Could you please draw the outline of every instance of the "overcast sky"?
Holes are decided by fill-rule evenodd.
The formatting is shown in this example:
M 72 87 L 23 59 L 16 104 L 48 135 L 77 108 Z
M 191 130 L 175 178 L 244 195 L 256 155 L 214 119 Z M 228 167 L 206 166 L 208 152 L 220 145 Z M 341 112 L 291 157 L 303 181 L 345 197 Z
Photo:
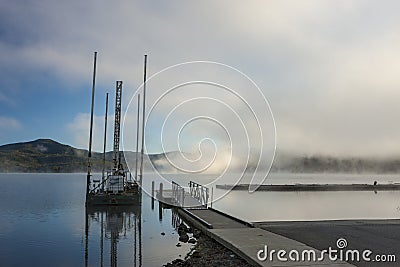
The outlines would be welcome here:
M 148 76 L 175 64 L 197 60 L 219 62 L 237 69 L 245 74 L 256 83 L 270 105 L 276 124 L 276 143 L 278 150 L 310 154 L 392 156 L 400 153 L 400 1 L 341 0 L 265 1 L 87 1 L 26 0 L 20 1 L 0 0 L 0 144 L 49 138 L 81 148 L 87 148 L 93 56 L 94 51 L 99 51 L 95 115 L 96 115 L 95 149 L 101 152 L 102 126 L 105 93 L 110 91 L 110 111 L 113 107 L 115 80 L 124 80 L 124 110 L 143 78 L 143 54 L 149 54 Z M 166 121 L 163 112 L 153 112 L 153 122 L 148 128 L 148 143 L 159 131 L 157 124 Z M 246 92 L 238 90 L 252 102 L 258 99 L 265 105 L 261 97 L 252 91 Z M 160 88 L 160 80 L 156 88 L 147 87 L 153 98 L 170 88 Z M 184 76 L 183 82 L 194 79 L 186 69 L 178 73 L 172 73 L 170 77 Z M 148 144 L 149 152 L 157 152 L 159 147 Z M 200 111 L 204 104 L 198 103 L 191 108 Z M 274 138 L 269 124 L 266 138 Z M 205 69 L 210 81 L 216 81 L 211 72 L 207 73 Z M 126 145 L 128 150 L 134 148 L 133 142 Z M 132 131 L 124 135 L 135 138 Z M 193 112 L 193 116 L 200 116 L 202 112 Z M 134 111 L 130 122 L 134 123 Z M 132 103 L 130 110 L 137 108 Z M 195 90 L 190 94 L 195 97 Z

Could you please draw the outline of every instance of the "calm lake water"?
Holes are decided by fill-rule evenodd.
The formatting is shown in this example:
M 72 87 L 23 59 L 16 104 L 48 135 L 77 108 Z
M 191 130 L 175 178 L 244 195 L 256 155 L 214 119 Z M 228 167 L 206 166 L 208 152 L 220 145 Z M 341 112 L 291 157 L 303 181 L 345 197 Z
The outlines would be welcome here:
M 185 256 L 191 247 L 187 243 L 177 248 L 178 236 L 174 227 L 175 220 L 179 220 L 171 210 L 163 209 L 159 213 L 158 204 L 152 210 L 150 197 L 146 194 L 142 194 L 142 205 L 121 209 L 86 210 L 84 205 L 85 191 L 85 174 L 0 174 L 0 266 L 156 266 L 160 266 L 177 258 Z M 225 196 L 226 190 L 213 189 L 214 208 L 248 221 L 359 219 L 400 219 L 400 191 L 379 192 L 256 192 L 251 194 L 246 191 L 233 191 Z M 299 174 L 271 174 L 264 184 L 323 183 L 372 183 L 376 180 L 380 183 L 393 183 L 400 182 L 399 178 L 393 175 Z M 213 181 L 214 176 L 176 175 L 171 174 L 162 176 L 186 186 L 190 179 L 203 184 Z M 169 185 L 158 174 L 145 174 L 144 185 L 147 192 L 151 187 L 151 181 L 155 181 L 158 187 L 159 182 L 164 182 L 166 189 Z M 209 188 L 227 181 L 218 181 Z
M 143 194 L 142 205 L 123 209 L 86 210 L 84 205 L 85 199 L 85 174 L 0 174 L 0 266 L 87 266 L 112 266 L 160 266 L 177 258 L 186 256 L 192 245 L 184 244 L 180 247 L 176 247 L 179 237 L 172 223 L 172 211 L 164 208 L 159 214 L 158 203 L 151 210 L 151 198 Z
M 182 185 L 187 185 L 190 180 L 206 185 L 212 189 L 213 207 L 224 212 L 249 222 L 266 221 L 293 221 L 363 219 L 400 219 L 400 191 L 381 191 L 375 192 L 371 191 L 335 192 L 272 192 L 260 191 L 252 193 L 245 191 L 228 191 L 214 188 L 216 184 L 231 184 L 237 180 L 238 175 L 228 175 L 217 180 L 215 176 L 190 174 L 181 175 L 171 174 L 150 177 L 144 184 L 145 191 L 150 191 L 151 185 L 151 177 L 155 180 L 157 185 L 163 181 L 165 189 L 168 185 L 165 180 L 173 180 Z M 365 184 L 373 184 L 375 180 L 379 183 L 400 183 L 400 175 L 352 174 L 304 174 L 282 173 L 271 173 L 263 184 L 293 184 L 297 183 L 308 184 L 350 184 L 354 183 Z M 238 183 L 249 183 L 250 179 L 245 177 Z

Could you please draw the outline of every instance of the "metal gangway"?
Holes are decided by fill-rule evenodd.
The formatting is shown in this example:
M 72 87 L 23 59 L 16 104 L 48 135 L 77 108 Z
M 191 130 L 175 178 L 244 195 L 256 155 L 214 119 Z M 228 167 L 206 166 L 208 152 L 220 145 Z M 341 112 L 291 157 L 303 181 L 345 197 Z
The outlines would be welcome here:
M 164 190 L 162 182 L 160 185 L 160 189 L 157 191 L 156 198 L 161 202 L 168 205 L 184 208 L 197 209 L 208 209 L 209 191 L 207 187 L 192 181 L 189 182 L 189 188 L 185 188 L 174 181 L 172 181 L 172 190 Z

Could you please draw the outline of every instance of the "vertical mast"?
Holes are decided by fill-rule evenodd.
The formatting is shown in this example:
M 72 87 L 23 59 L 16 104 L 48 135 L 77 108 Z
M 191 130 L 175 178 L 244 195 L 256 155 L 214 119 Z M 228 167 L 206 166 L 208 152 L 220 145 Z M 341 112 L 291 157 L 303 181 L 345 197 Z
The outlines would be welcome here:
M 108 106 L 108 97 L 109 93 L 106 93 L 106 103 L 105 118 L 104 135 L 103 153 L 103 166 L 102 175 L 102 179 L 101 183 L 102 185 L 101 187 L 104 192 L 105 168 L 106 170 L 106 147 L 107 129 L 107 124 Z
M 115 111 L 114 132 L 114 140 L 113 153 L 114 153 L 113 157 L 114 169 L 115 172 L 119 170 L 120 160 L 121 162 L 120 155 L 119 147 L 120 141 L 120 129 L 121 109 L 122 85 L 122 81 L 116 81 L 116 94 Z
M 147 59 L 147 55 L 145 55 L 144 58 L 144 75 L 143 94 L 143 102 L 142 121 L 142 131 L 141 150 L 141 156 L 140 175 L 140 185 L 142 184 L 143 174 L 143 166 L 144 148 L 144 140 L 145 132 L 144 134 L 145 124 L 145 110 L 146 92 L 146 79 Z
M 92 141 L 93 120 L 94 106 L 95 86 L 96 70 L 97 52 L 94 52 L 94 63 L 93 74 L 92 89 L 91 108 L 90 128 L 89 141 L 88 161 L 88 169 L 86 185 L 86 200 L 87 200 L 89 192 L 90 184 L 91 161 L 90 162 L 91 157 Z
M 139 130 L 140 124 L 139 126 L 140 114 L 140 94 L 138 94 L 138 98 L 137 117 L 136 134 L 136 152 L 135 157 L 136 161 L 135 172 L 135 177 L 137 183 L 138 181 L 138 162 L 139 140 L 139 136 L 140 132 Z

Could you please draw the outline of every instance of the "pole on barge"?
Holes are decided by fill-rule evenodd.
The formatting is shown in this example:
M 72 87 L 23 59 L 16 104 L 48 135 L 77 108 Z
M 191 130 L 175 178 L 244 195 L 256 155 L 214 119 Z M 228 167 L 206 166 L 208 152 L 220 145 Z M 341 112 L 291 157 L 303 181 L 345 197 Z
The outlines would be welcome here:
M 146 91 L 146 78 L 147 72 L 146 74 L 147 68 L 147 55 L 144 55 L 144 74 L 143 93 L 143 101 L 142 120 L 142 130 L 141 149 L 141 156 L 140 175 L 140 180 L 139 185 L 142 185 L 143 173 L 143 168 L 144 146 L 144 140 L 145 132 L 144 134 L 145 126 L 145 111 Z
M 96 69 L 97 53 L 98 52 L 94 52 L 94 63 L 93 74 L 92 89 L 91 108 L 90 128 L 89 141 L 88 160 L 88 168 L 86 186 L 86 205 L 87 203 L 90 185 L 91 167 L 91 156 L 92 142 L 93 122 L 94 105 L 95 87 Z
M 102 178 L 101 183 L 102 185 L 101 188 L 103 192 L 104 190 L 105 170 L 106 168 L 106 148 L 107 130 L 107 124 L 108 106 L 108 99 L 109 93 L 106 93 L 106 103 L 105 118 L 104 135 L 103 152 L 103 163 Z
M 138 162 L 139 144 L 139 136 L 140 132 L 139 128 L 140 128 L 139 122 L 140 118 L 140 94 L 138 94 L 137 112 L 137 116 L 136 133 L 136 151 L 135 158 L 136 162 L 135 171 L 135 178 L 136 182 L 139 182 L 138 175 Z

